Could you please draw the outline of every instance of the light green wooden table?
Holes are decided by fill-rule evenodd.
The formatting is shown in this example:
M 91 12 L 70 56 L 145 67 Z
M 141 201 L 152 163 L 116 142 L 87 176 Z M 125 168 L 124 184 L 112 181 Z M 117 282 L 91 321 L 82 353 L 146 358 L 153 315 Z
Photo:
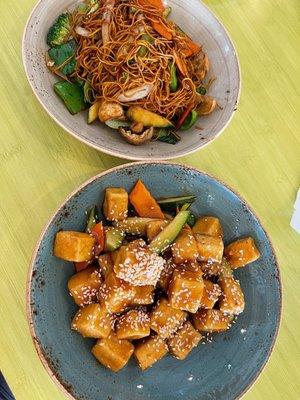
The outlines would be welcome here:
M 300 400 L 300 289 L 300 236 L 288 226 L 300 178 L 300 0 L 206 0 L 206 4 L 219 16 L 231 34 L 240 56 L 243 80 L 241 103 L 232 124 L 218 140 L 198 153 L 178 160 L 214 174 L 240 191 L 258 213 L 274 241 L 281 268 L 284 293 L 283 319 L 278 340 L 270 361 L 256 384 L 244 397 L 248 400 Z M 68 193 L 84 180 L 101 171 L 126 162 L 97 152 L 71 138 L 46 115 L 32 93 L 26 80 L 21 61 L 21 38 L 26 19 L 36 0 L 0 0 L 0 108 L 0 208 L 1 216 L 0 245 L 0 367 L 18 400 L 58 400 L 64 398 L 44 370 L 35 352 L 28 330 L 25 314 L 25 279 L 32 250 L 43 225 Z

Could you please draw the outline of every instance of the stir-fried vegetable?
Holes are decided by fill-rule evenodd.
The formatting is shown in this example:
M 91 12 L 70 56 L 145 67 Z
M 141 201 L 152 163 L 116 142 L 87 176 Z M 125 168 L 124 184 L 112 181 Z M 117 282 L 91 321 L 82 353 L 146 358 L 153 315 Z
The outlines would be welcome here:
M 182 196 L 165 198 L 157 199 L 158 204 L 164 209 L 167 210 L 172 211 L 176 211 L 177 207 L 183 206 L 182 207 L 182 211 L 188 209 L 190 205 L 195 201 L 196 196 L 192 195 L 188 196 Z M 185 209 L 183 208 L 185 205 Z
M 51 47 L 63 44 L 64 43 L 69 39 L 71 26 L 70 28 L 70 15 L 69 13 L 65 13 L 60 15 L 56 21 L 51 27 L 48 32 L 47 37 L 47 44 Z
M 168 18 L 171 13 L 172 9 L 171 7 L 166 7 L 163 13 L 163 17 L 166 19 Z
M 92 207 L 88 213 L 87 223 L 85 231 L 87 232 L 85 233 L 91 233 L 92 230 L 97 223 L 98 223 L 99 219 L 98 210 L 96 205 Z
M 169 120 L 161 116 L 150 111 L 146 110 L 141 107 L 137 106 L 133 106 L 128 109 L 127 114 L 128 118 L 136 122 L 141 122 L 144 126 L 149 127 L 151 126 L 164 128 L 165 127 L 172 127 L 173 125 Z
M 206 95 L 207 91 L 205 87 L 203 86 L 201 86 L 196 89 L 197 93 L 201 94 L 202 95 Z
M 55 69 L 59 71 L 64 75 L 68 75 L 73 73 L 75 69 L 76 64 L 75 55 L 77 47 L 76 41 L 72 40 L 62 44 L 51 48 L 48 52 L 49 61 L 53 61 L 54 63 L 50 69 Z
M 176 132 L 174 129 L 167 129 L 163 128 L 156 131 L 156 140 L 170 144 L 172 144 L 174 145 L 178 143 L 181 139 L 181 138 Z
M 87 108 L 87 103 L 85 103 L 84 98 L 83 90 L 78 84 L 66 81 L 58 81 L 53 86 L 55 92 L 61 99 L 64 103 L 71 114 L 75 114 Z
M 178 84 L 177 73 L 175 63 L 170 63 L 169 66 L 171 78 L 170 88 L 171 92 L 176 92 L 178 88 Z
M 152 44 L 154 43 L 154 38 L 151 36 L 147 34 L 143 34 L 141 37 L 141 40 L 145 42 Z M 148 53 L 148 48 L 144 45 L 142 45 L 139 50 L 138 52 L 138 56 L 143 57 L 145 57 Z
M 84 94 L 84 99 L 86 103 L 92 103 L 94 101 L 95 95 L 94 91 L 91 85 L 88 81 L 85 81 L 83 88 Z
M 199 116 L 197 112 L 198 111 L 192 110 L 185 120 L 181 127 L 181 130 L 187 130 L 191 129 L 193 125 L 197 122 Z

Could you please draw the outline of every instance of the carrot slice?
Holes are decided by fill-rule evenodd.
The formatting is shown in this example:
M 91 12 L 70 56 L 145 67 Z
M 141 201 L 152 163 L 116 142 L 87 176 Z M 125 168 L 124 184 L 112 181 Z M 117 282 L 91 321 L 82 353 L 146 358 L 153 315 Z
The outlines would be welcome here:
M 149 191 L 147 189 L 141 180 L 138 180 L 135 186 L 129 195 L 129 199 L 131 203 L 134 207 L 138 215 L 141 217 L 164 219 L 164 215 L 161 210 L 160 207 Z
M 103 224 L 102 222 L 98 222 L 91 230 L 91 234 L 95 237 L 96 241 L 94 252 L 96 256 L 100 254 L 103 251 L 105 243 L 105 234 Z
M 154 30 L 160 34 L 160 35 L 168 40 L 172 40 L 173 35 L 172 34 L 161 22 L 157 21 L 151 21 L 151 24 Z
M 158 11 L 163 12 L 165 8 L 163 5 L 162 0 L 139 0 L 140 5 L 145 6 L 150 5 L 156 8 L 157 8 Z
M 187 36 L 188 48 L 186 49 L 184 49 L 182 53 L 183 53 L 186 58 L 187 56 L 187 58 L 196 54 L 201 50 L 200 46 L 194 42 L 188 37 Z

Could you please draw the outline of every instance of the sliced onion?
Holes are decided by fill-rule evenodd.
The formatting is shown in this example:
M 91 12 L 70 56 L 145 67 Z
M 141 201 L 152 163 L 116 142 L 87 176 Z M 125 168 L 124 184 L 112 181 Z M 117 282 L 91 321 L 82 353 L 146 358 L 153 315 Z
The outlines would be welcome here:
M 123 102 L 130 102 L 138 100 L 146 97 L 151 93 L 153 86 L 152 84 L 144 84 L 146 85 L 129 90 L 124 93 L 123 93 L 118 97 L 118 101 Z
M 89 37 L 90 33 L 89 31 L 82 27 L 78 26 L 75 27 L 75 32 L 79 35 L 85 37 Z

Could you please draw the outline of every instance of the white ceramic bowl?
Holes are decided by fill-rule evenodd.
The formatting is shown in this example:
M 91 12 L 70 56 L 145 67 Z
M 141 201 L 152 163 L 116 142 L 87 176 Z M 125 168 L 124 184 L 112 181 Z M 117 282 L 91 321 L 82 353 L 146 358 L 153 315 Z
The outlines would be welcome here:
M 182 132 L 182 141 L 175 145 L 171 145 L 159 142 L 152 142 L 140 147 L 136 147 L 126 143 L 118 133 L 99 123 L 88 125 L 86 121 L 86 111 L 73 116 L 68 111 L 53 91 L 52 86 L 57 79 L 48 70 L 45 64 L 44 55 L 47 49 L 46 38 L 47 31 L 56 18 L 60 14 L 67 8 L 71 8 L 77 2 L 73 0 L 40 0 L 31 13 L 24 32 L 23 43 L 23 62 L 30 85 L 41 104 L 51 117 L 63 128 L 72 135 L 88 145 L 111 155 L 133 160 L 154 160 L 171 159 L 189 154 L 203 147 L 220 135 L 230 121 L 237 107 L 240 91 L 240 71 L 238 59 L 234 46 L 225 29 L 212 12 L 201 2 L 197 0 L 168 0 L 167 2 L 172 8 L 171 18 L 188 34 L 198 43 L 202 45 L 211 62 L 211 75 L 218 77 L 212 86 L 209 94 L 215 97 L 222 108 L 207 116 L 200 119 L 198 124 L 203 130 L 196 129 L 186 132 Z

